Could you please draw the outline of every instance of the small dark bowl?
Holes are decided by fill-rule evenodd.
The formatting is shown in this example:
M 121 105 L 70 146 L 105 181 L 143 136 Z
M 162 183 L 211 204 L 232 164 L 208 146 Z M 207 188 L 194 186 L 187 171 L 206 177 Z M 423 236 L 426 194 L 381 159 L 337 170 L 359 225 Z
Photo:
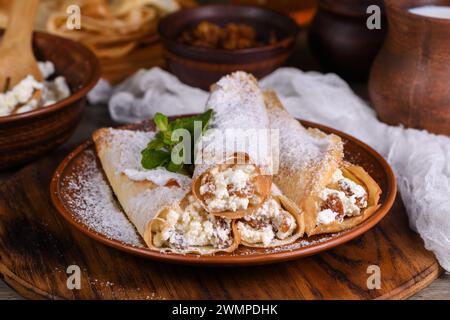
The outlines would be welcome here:
M 217 81 L 221 77 L 232 72 L 240 70 L 249 72 L 260 78 L 270 73 L 285 63 L 292 53 L 298 28 L 295 22 L 287 16 L 271 10 L 255 6 L 249 6 L 216 4 L 217 5 L 208 5 L 180 11 L 170 15 L 161 20 L 159 27 L 159 32 L 165 48 L 168 69 L 186 84 L 204 89 L 208 89 L 210 85 Z M 199 23 L 205 20 L 222 26 L 230 22 L 243 23 L 254 27 L 259 37 L 269 36 L 271 30 L 275 32 L 279 40 L 276 44 L 253 48 L 232 50 L 204 48 L 186 45 L 178 42 L 177 39 L 182 31 L 195 27 Z
M 49 106 L 40 108 L 26 113 L 0 117 L 0 170 L 17 166 L 27 162 L 57 147 L 63 143 L 71 136 L 81 119 L 85 103 L 85 97 L 88 92 L 96 83 L 100 76 L 100 68 L 98 60 L 93 53 L 82 45 L 73 41 L 41 32 L 35 32 L 33 42 L 36 58 L 41 61 L 47 60 L 55 63 L 56 75 L 61 75 L 65 77 L 72 93 L 69 97 Z

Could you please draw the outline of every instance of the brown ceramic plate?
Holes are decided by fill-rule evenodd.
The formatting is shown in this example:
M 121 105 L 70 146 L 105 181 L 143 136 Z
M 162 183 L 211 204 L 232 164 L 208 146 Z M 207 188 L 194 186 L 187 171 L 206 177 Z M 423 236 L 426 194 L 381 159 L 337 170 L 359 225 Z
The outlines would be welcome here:
M 252 265 L 265 264 L 290 260 L 318 253 L 329 249 L 354 239 L 376 225 L 389 211 L 395 199 L 396 193 L 396 181 L 392 170 L 385 160 L 374 150 L 360 141 L 346 134 L 324 126 L 305 121 L 300 121 L 304 126 L 318 128 L 325 132 L 339 135 L 345 143 L 345 158 L 353 163 L 364 167 L 377 182 L 382 190 L 381 207 L 368 219 L 361 224 L 349 230 L 331 235 L 320 235 L 308 238 L 303 238 L 292 244 L 281 247 L 268 249 L 257 249 L 240 247 L 233 253 L 223 253 L 206 256 L 191 254 L 182 254 L 162 253 L 148 249 L 141 244 L 122 239 L 125 234 L 134 234 L 135 239 L 140 239 L 131 224 L 127 230 L 111 234 L 106 221 L 102 221 L 104 216 L 95 210 L 101 211 L 104 205 L 115 207 L 116 214 L 121 215 L 123 220 L 125 215 L 116 203 L 105 203 L 106 196 L 97 199 L 90 194 L 88 200 L 80 199 L 79 184 L 94 186 L 107 183 L 103 176 L 101 167 L 96 158 L 94 144 L 91 139 L 84 143 L 68 155 L 58 167 L 52 179 L 50 188 L 51 196 L 54 206 L 69 223 L 89 237 L 107 245 L 132 254 L 161 261 L 184 264 L 223 265 Z M 152 120 L 138 124 L 130 125 L 126 129 L 155 130 Z M 100 183 L 98 177 L 105 181 Z M 93 176 L 97 178 L 89 181 Z

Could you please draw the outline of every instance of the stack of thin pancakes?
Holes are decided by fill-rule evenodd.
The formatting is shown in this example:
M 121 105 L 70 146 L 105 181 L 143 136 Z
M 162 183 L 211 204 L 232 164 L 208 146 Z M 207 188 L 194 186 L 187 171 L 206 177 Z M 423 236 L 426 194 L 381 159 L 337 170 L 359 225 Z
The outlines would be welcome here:
M 58 7 L 49 17 L 47 21 L 47 30 L 51 33 L 82 42 L 92 50 L 100 58 L 118 58 L 126 55 L 136 48 L 154 42 L 158 37 L 156 28 L 159 18 L 169 13 L 179 10 L 186 0 L 72 0 L 60 0 Z M 69 17 L 75 12 L 66 10 L 79 6 L 81 15 L 81 29 L 74 29 L 68 28 L 68 22 L 72 25 L 76 20 Z
M 237 72 L 223 78 L 213 86 L 205 108 L 214 110 L 208 129 L 199 140 L 193 178 L 161 168 L 147 170 L 141 167 L 141 151 L 153 138 L 155 133 L 106 128 L 96 131 L 93 136 L 99 158 L 105 173 L 125 213 L 151 249 L 180 253 L 212 254 L 219 251 L 232 252 L 240 245 L 251 247 L 269 248 L 290 244 L 301 238 L 323 233 L 331 233 L 348 229 L 364 221 L 377 209 L 381 191 L 377 184 L 364 169 L 344 161 L 343 144 L 339 136 L 326 134 L 316 129 L 306 129 L 286 112 L 274 92 L 262 92 L 253 76 L 243 72 Z M 252 140 L 256 135 L 263 136 L 268 139 Z

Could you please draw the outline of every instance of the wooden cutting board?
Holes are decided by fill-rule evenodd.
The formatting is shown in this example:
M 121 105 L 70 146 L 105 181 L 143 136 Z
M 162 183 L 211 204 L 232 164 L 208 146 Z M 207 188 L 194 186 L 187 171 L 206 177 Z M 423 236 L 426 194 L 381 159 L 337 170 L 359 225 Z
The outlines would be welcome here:
M 0 186 L 0 271 L 5 281 L 26 298 L 77 299 L 378 299 L 407 298 L 428 285 L 442 272 L 433 254 L 424 249 L 422 241 L 418 235 L 409 229 L 404 207 L 399 197 L 392 210 L 378 226 L 353 241 L 321 254 L 286 263 L 253 267 L 192 267 L 160 263 L 133 256 L 105 246 L 90 239 L 74 229 L 60 217 L 53 207 L 49 195 L 49 181 L 56 166 L 64 155 L 61 151 L 26 167 Z M 81 278 L 81 289 L 67 289 L 67 281 L 69 276 L 66 272 L 70 265 L 79 265 Z M 381 289 L 368 289 L 367 280 L 371 275 L 367 269 L 374 265 L 380 267 Z

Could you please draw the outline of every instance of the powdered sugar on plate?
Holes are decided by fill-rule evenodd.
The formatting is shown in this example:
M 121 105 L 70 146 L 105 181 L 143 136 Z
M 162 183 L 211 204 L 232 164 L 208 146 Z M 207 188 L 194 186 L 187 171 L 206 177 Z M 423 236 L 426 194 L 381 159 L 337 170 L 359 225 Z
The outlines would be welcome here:
M 271 253 L 283 252 L 288 251 L 294 251 L 303 248 L 315 245 L 326 242 L 335 238 L 341 235 L 341 233 L 334 233 L 332 234 L 326 234 L 322 235 L 318 238 L 313 240 L 311 239 L 300 239 L 293 243 L 279 247 L 271 248 L 267 248 L 264 252 L 268 254 Z
M 120 205 L 117 201 L 108 183 L 96 161 L 96 157 L 93 150 L 88 150 L 83 153 L 85 158 L 77 171 L 64 178 L 63 185 L 67 190 L 64 194 L 66 207 L 67 205 L 72 213 L 76 213 L 75 218 L 95 232 L 103 235 L 109 239 L 117 240 L 126 244 L 139 247 L 144 246 L 141 238 L 134 227 L 124 213 Z

